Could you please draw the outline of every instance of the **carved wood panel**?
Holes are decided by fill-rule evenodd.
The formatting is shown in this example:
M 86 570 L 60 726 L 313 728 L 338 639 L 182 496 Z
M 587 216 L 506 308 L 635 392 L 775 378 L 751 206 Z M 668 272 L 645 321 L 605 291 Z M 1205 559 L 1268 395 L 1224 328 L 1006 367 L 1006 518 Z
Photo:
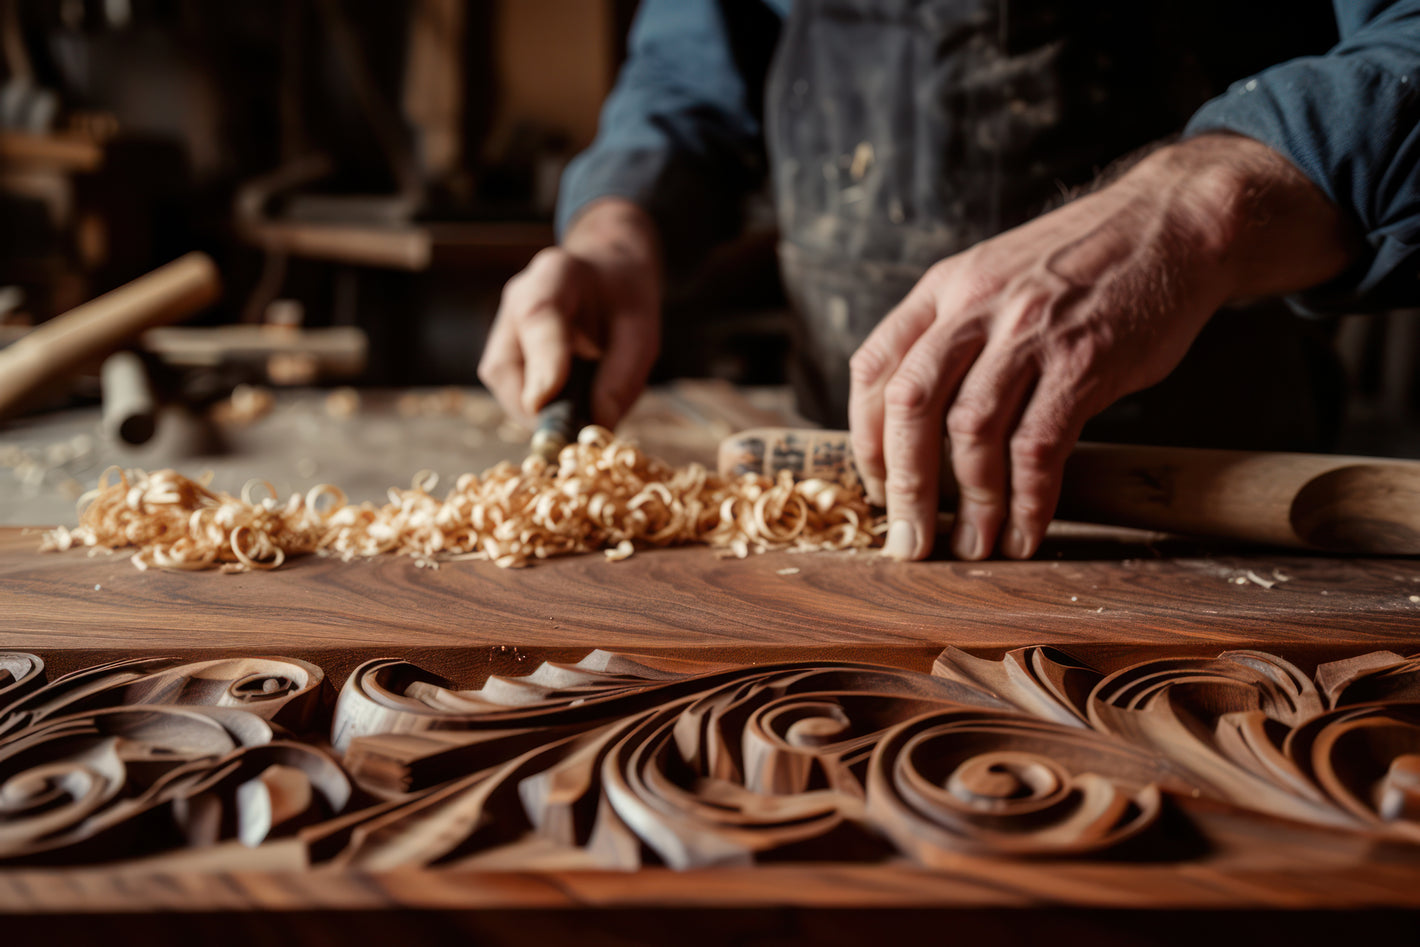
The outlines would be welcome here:
M 1275 654 L 1251 651 L 1150 660 L 1106 674 L 1052 648 L 1033 647 L 990 661 L 948 647 L 928 674 L 863 663 L 792 662 L 734 666 L 594 652 L 577 663 L 544 663 L 523 677 L 491 677 L 474 690 L 397 659 L 366 662 L 345 683 L 331 708 L 321 668 L 293 658 L 209 660 L 137 658 L 91 667 L 46 684 L 39 656 L 0 652 L 0 866 L 96 864 L 130 860 L 227 870 L 267 865 L 276 850 L 290 863 L 381 870 L 398 866 L 536 868 L 750 865 L 773 861 L 909 862 L 932 867 L 977 857 L 1031 860 L 1112 856 L 1171 858 L 1167 837 L 1205 808 L 1408 847 L 1420 841 L 1420 660 L 1381 650 L 1321 665 L 1309 674 Z

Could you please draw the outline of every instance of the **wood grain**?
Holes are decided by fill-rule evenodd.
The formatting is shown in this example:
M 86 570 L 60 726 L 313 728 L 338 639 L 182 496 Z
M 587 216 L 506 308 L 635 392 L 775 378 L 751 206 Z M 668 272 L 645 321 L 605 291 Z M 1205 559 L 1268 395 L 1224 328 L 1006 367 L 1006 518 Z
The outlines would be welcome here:
M 1303 661 L 1420 640 L 1420 563 L 1410 560 L 1342 559 L 1293 555 L 1201 554 L 1196 548 L 1123 542 L 1114 534 L 1064 534 L 1050 540 L 1036 562 L 896 563 L 874 555 L 776 554 L 726 561 L 701 548 L 646 551 L 617 564 L 592 556 L 563 558 L 513 572 L 482 563 L 456 563 L 428 571 L 401 559 L 351 563 L 306 558 L 261 576 L 138 572 L 122 557 L 37 553 L 39 531 L 0 530 L 0 580 L 7 602 L 0 614 L 0 642 L 8 649 L 44 653 L 60 673 L 88 659 L 135 649 L 177 654 L 285 654 L 321 662 L 336 684 L 361 660 L 380 655 L 457 651 L 481 666 L 581 652 L 596 647 L 643 652 L 695 652 L 730 660 L 791 656 L 880 660 L 925 670 L 943 645 L 999 651 L 1031 644 L 1069 645 L 1097 663 L 1171 650 L 1205 654 L 1227 648 L 1282 647 Z

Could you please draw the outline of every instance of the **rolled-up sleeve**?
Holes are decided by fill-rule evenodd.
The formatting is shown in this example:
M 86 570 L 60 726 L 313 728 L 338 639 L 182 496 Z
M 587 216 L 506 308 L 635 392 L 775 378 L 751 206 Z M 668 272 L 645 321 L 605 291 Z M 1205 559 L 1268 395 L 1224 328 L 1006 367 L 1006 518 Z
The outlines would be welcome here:
M 1325 312 L 1413 305 L 1420 301 L 1420 0 L 1334 0 L 1341 40 L 1327 55 L 1294 59 L 1234 84 L 1226 94 L 1205 104 L 1189 122 L 1186 135 L 1228 130 L 1263 142 L 1289 159 L 1348 214 L 1365 238 L 1366 250 L 1356 264 L 1339 278 L 1293 298 L 1304 311 Z
M 621 196 L 645 208 L 657 224 L 670 266 L 684 265 L 715 243 L 732 235 L 738 224 L 742 196 L 763 181 L 762 109 L 765 79 L 782 17 L 777 5 L 753 0 L 643 0 L 630 33 L 627 59 L 601 113 L 596 141 L 570 164 L 561 182 L 557 212 L 559 237 L 585 205 L 601 197 Z

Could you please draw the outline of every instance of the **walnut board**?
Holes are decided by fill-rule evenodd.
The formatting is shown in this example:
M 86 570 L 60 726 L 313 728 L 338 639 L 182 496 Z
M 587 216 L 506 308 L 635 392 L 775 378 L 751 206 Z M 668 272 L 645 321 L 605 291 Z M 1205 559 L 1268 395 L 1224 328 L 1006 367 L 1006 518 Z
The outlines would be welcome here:
M 589 555 L 550 560 L 522 570 L 501 570 L 487 563 L 454 563 L 429 571 L 402 557 L 347 563 L 307 557 L 263 574 L 138 572 L 123 555 L 39 554 L 39 531 L 0 527 L 0 585 L 8 598 L 0 622 L 5 647 L 45 653 L 57 670 L 122 652 L 280 654 L 338 662 L 323 665 L 337 684 L 356 663 L 374 655 L 439 655 L 462 672 L 479 672 L 515 648 L 529 657 L 599 648 L 644 653 L 669 652 L 745 662 L 772 656 L 874 660 L 925 670 L 944 645 L 997 652 L 1028 645 L 1068 645 L 1095 661 L 1116 652 L 1125 661 L 1154 652 L 1211 654 L 1226 648 L 1283 648 L 1292 656 L 1333 656 L 1420 640 L 1420 561 L 1329 558 L 1290 554 L 1208 552 L 1180 541 L 1121 531 L 1058 527 L 1033 562 L 897 563 L 877 555 L 777 553 L 725 560 L 706 548 L 648 550 L 617 564 Z M 1248 573 L 1275 584 L 1269 589 L 1247 579 Z
M 324 669 L 327 706 L 356 665 L 376 657 L 400 658 L 473 688 L 491 674 L 522 676 L 544 661 L 575 662 L 593 649 L 742 666 L 786 661 L 875 663 L 925 675 L 947 645 L 990 659 L 1026 646 L 1053 645 L 1105 672 L 1153 659 L 1253 648 L 1282 656 L 1310 675 L 1318 663 L 1379 651 L 1420 653 L 1420 562 L 1202 549 L 1162 536 L 1057 528 L 1035 562 L 898 564 L 876 556 L 767 554 L 734 561 L 700 548 L 646 551 L 618 564 L 576 556 L 517 571 L 464 562 L 428 571 L 400 558 L 349 564 L 307 557 L 271 574 L 139 573 L 122 557 L 38 553 L 36 530 L 0 529 L 0 650 L 38 653 L 50 677 L 113 660 L 160 654 L 186 660 L 263 655 L 305 659 Z M 1209 842 L 1185 856 L 1022 859 L 975 855 L 930 868 L 894 857 L 871 863 L 826 861 L 674 870 L 658 866 L 608 871 L 548 860 L 537 850 L 482 867 L 292 870 L 292 852 L 270 843 L 271 863 L 226 871 L 201 858 L 184 871 L 176 863 L 0 868 L 0 905 L 8 925 L 27 923 L 50 934 L 102 922 L 116 940 L 212 935 L 214 919 L 229 942 L 260 935 L 283 942 L 377 933 L 477 936 L 495 942 L 546 941 L 575 930 L 584 942 L 639 943 L 671 936 L 693 943 L 757 936 L 760 942 L 842 942 L 930 925 L 1007 943 L 1108 933 L 1140 941 L 1183 942 L 1204 936 L 1225 918 L 1304 942 L 1355 930 L 1413 930 L 1420 903 L 1420 847 L 1245 812 L 1205 799 L 1184 803 L 1192 828 Z

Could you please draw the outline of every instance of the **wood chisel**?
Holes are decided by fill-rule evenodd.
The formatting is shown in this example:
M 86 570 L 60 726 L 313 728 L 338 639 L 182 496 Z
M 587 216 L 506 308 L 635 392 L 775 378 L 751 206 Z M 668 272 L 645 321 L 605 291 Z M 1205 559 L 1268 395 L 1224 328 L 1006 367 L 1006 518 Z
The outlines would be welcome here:
M 1057 517 L 1063 520 L 1129 527 L 1307 549 L 1378 555 L 1420 555 L 1420 462 L 1369 457 L 1081 443 L 1074 448 L 1065 466 Z M 720 445 L 719 468 L 722 474 L 793 472 L 796 478 L 837 478 L 852 468 L 849 432 L 765 427 L 729 437 Z M 949 464 L 943 463 L 942 508 L 954 508 L 956 491 Z
M 592 360 L 573 358 L 566 383 L 556 397 L 540 410 L 530 442 L 531 453 L 554 464 L 562 448 L 575 439 L 582 428 L 592 422 L 591 411 L 592 388 L 598 364 Z

